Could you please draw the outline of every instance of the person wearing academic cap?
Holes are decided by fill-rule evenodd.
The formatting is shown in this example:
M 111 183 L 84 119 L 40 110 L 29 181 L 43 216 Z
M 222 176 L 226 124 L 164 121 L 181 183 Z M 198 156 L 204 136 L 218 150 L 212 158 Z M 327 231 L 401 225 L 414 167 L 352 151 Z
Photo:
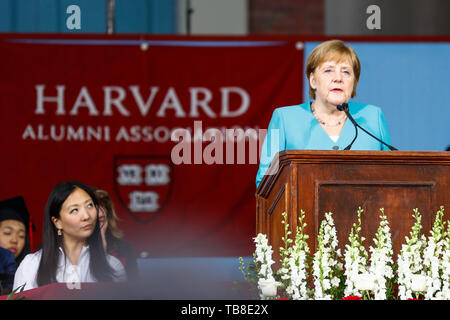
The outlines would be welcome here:
M 15 260 L 14 255 L 11 251 L 0 247 L 0 294 L 6 294 L 12 291 L 13 282 L 14 276 L 16 269 L 16 264 Z
M 20 196 L 12 198 L 0 202 L 0 246 L 11 251 L 14 255 L 17 267 L 23 259 L 30 251 L 29 222 L 29 214 L 24 201 L 23 197 Z

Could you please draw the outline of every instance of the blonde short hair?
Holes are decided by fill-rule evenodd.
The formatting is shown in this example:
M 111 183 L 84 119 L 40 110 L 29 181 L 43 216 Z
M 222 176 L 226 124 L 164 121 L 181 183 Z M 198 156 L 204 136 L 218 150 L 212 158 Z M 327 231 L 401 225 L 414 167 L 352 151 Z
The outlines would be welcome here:
M 320 64 L 326 61 L 330 61 L 341 62 L 348 59 L 352 66 L 355 77 L 351 98 L 352 97 L 356 96 L 356 89 L 359 79 L 361 68 L 360 61 L 353 48 L 346 45 L 342 40 L 330 40 L 322 43 L 313 49 L 307 60 L 306 67 L 306 75 L 308 80 L 309 90 L 309 97 L 315 100 L 315 90 L 311 88 L 309 81 L 310 80 L 310 76 Z

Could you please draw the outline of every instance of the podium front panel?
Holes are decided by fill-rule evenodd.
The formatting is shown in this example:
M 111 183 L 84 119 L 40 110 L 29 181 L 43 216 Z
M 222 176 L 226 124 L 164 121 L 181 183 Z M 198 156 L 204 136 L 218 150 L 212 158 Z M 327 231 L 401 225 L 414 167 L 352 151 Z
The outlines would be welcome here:
M 279 169 L 277 174 L 264 177 L 257 191 L 257 231 L 267 234 L 274 250 L 274 261 L 279 260 L 279 247 L 283 244 L 281 238 L 284 234 L 281 213 L 287 212 L 291 231 L 294 236 L 301 209 L 306 213 L 306 233 L 310 236 L 309 243 L 311 250 L 315 252 L 320 224 L 324 217 L 325 212 L 332 212 L 338 234 L 339 246 L 342 250 L 348 242 L 348 237 L 352 226 L 357 220 L 357 211 L 360 206 L 364 211 L 362 218 L 362 234 L 366 239 L 364 243 L 366 248 L 374 245 L 373 239 L 380 223 L 380 208 L 383 208 L 390 224 L 395 259 L 414 223 L 413 209 L 417 208 L 422 216 L 422 231 L 427 237 L 437 211 L 442 205 L 449 210 L 450 206 L 450 152 L 336 151 L 305 151 L 281 151 L 279 158 Z M 448 212 L 443 219 L 449 219 Z

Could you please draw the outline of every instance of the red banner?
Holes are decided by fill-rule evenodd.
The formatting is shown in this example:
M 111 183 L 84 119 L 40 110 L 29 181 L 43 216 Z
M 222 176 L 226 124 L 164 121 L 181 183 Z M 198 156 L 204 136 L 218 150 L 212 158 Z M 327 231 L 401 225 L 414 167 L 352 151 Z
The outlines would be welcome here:
M 274 107 L 300 103 L 302 92 L 302 53 L 292 41 L 243 39 L 237 40 L 224 40 L 185 38 L 176 39 L 85 36 L 31 36 L 3 35 L 0 39 L 0 62 L 1 66 L 0 103 L 1 171 L 0 200 L 23 194 L 36 229 L 33 239 L 34 249 L 40 244 L 43 212 L 48 195 L 57 182 L 68 180 L 78 180 L 109 192 L 115 204 L 125 238 L 132 243 L 137 254 L 143 257 L 174 256 L 217 256 L 250 255 L 253 250 L 251 239 L 255 232 L 255 177 L 258 165 L 253 156 L 252 142 L 260 142 L 259 129 L 266 129 Z M 224 135 L 227 129 L 246 130 L 245 156 L 238 149 L 238 137 L 231 146 L 225 146 L 225 141 L 211 139 L 208 133 L 212 127 Z M 177 128 L 184 128 L 190 139 L 179 138 L 172 142 L 171 137 Z

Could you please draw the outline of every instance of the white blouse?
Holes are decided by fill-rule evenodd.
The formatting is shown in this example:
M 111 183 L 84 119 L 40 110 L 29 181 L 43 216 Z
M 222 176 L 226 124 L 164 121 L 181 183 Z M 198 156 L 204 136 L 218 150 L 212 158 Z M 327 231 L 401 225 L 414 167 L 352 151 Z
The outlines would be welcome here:
M 72 265 L 70 261 L 66 258 L 62 248 L 59 248 L 61 252 L 58 261 L 58 267 L 56 273 L 56 281 L 59 282 L 77 284 L 85 282 L 98 282 L 90 272 L 89 267 L 90 256 L 89 251 L 89 246 L 83 246 L 78 263 L 78 265 Z M 42 253 L 42 249 L 34 253 L 29 254 L 25 257 L 17 269 L 15 274 L 13 288 L 13 290 L 25 284 L 24 291 L 38 287 L 36 280 L 40 261 Z M 121 262 L 116 258 L 108 254 L 107 255 L 107 260 L 114 272 L 114 282 L 126 281 L 126 272 Z

